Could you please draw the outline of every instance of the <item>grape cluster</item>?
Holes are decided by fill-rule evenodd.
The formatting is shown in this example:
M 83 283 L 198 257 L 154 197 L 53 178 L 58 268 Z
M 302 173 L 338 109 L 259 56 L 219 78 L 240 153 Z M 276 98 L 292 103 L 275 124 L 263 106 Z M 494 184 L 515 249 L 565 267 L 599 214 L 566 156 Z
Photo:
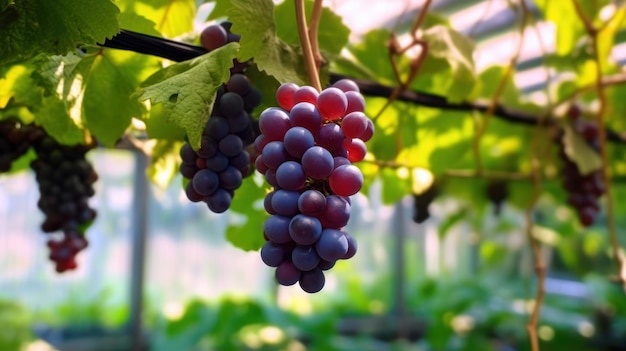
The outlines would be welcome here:
M 15 118 L 11 118 L 0 121 L 0 173 L 9 171 L 13 162 L 26 153 L 34 142 L 42 137 L 45 133 L 39 128 L 29 124 L 24 124 Z
M 598 201 L 605 191 L 601 170 L 598 170 L 585 175 L 582 175 L 577 165 L 566 156 L 564 144 L 561 142 L 559 154 L 563 164 L 562 173 L 564 189 L 568 192 L 568 203 L 576 209 L 581 224 L 586 227 L 591 226 L 594 221 L 596 216 L 600 209 Z M 568 111 L 568 117 L 575 131 L 584 138 L 588 145 L 596 151 L 600 151 L 597 125 L 582 118 L 580 109 L 575 105 Z
M 414 222 L 420 224 L 427 220 L 430 216 L 430 206 L 434 199 L 438 196 L 439 192 L 438 186 L 434 182 L 421 193 L 417 194 L 413 194 L 414 205 L 413 208 L 413 216 L 412 218 Z
M 189 181 L 184 189 L 189 200 L 193 202 L 204 201 L 212 212 L 219 213 L 225 212 L 230 206 L 235 190 L 241 186 L 243 179 L 252 173 L 250 151 L 250 147 L 259 133 L 257 122 L 250 116 L 251 111 L 262 102 L 260 91 L 251 85 L 244 73 L 247 64 L 241 64 L 235 60 L 229 81 L 218 89 L 215 103 L 209 119 L 204 129 L 199 149 L 194 150 L 189 143 L 184 144 L 180 151 L 182 162 L 179 172 Z M 230 32 L 231 22 L 225 22 L 207 26 L 201 33 L 200 40 L 204 48 L 210 51 L 232 42 L 239 40 L 239 36 Z
M 189 143 L 185 143 L 179 152 L 183 162 L 180 167 L 181 174 L 189 180 L 184 191 L 191 202 L 204 201 L 210 210 L 216 213 L 221 213 L 227 210 L 230 206 L 235 190 L 241 186 L 243 179 L 251 174 L 251 159 L 246 147 L 252 144 L 257 134 L 257 126 L 249 113 L 260 103 L 256 93 L 251 93 L 258 90 L 251 86 L 245 75 L 238 73 L 232 75 L 227 83 L 218 89 L 216 101 L 213 111 L 204 129 L 199 150 L 194 150 Z
M 264 224 L 263 230 L 266 241 L 261 250 L 261 258 L 267 266 L 276 267 L 275 276 L 279 284 L 289 286 L 297 282 L 304 291 L 311 293 L 320 291 L 326 282 L 323 271 L 332 268 L 337 260 L 350 258 L 356 253 L 357 245 L 353 237 L 341 228 L 348 224 L 351 204 L 349 196 L 356 194 L 363 184 L 363 176 L 358 168 L 351 164 L 362 160 L 366 153 L 365 142 L 373 136 L 374 124 L 363 112 L 365 103 L 357 85 L 352 80 L 339 80 L 332 86 L 318 93 L 314 88 L 287 83 L 278 88 L 276 95 L 280 108 L 274 107 L 264 110 L 259 117 L 259 127 L 262 134 L 257 137 L 254 144 L 259 155 L 255 161 L 256 168 L 274 188 L 265 198 L 264 205 L 267 212 L 271 215 Z
M 84 229 L 96 216 L 96 211 L 89 206 L 89 198 L 95 194 L 93 186 L 98 177 L 90 162 L 86 158 L 86 153 L 93 148 L 95 144 L 70 146 L 60 144 L 51 137 L 46 135 L 33 144 L 37 157 L 29 166 L 34 170 L 39 187 L 40 197 L 37 205 L 46 217 L 41 226 L 42 232 L 49 233 L 61 231 L 63 237 L 61 241 L 49 240 L 48 245 L 51 251 L 49 258 L 56 263 L 56 271 L 61 272 L 76 268 L 75 258 L 76 254 L 87 246 L 87 241 L 84 237 Z
M 501 212 L 503 204 L 506 199 L 509 195 L 508 190 L 508 186 L 507 182 L 499 180 L 492 180 L 487 185 L 486 192 L 487 198 L 491 201 L 494 206 L 494 215 L 498 216 Z

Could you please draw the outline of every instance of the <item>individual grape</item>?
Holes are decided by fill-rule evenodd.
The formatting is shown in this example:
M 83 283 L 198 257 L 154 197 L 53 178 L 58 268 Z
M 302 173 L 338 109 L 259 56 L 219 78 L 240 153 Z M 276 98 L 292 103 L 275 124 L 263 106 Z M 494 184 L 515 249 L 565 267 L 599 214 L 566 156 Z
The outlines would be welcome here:
M 275 212 L 280 215 L 285 216 L 292 216 L 298 214 L 298 200 L 300 195 L 298 192 L 281 189 L 275 191 L 271 199 L 271 205 Z
M 335 261 L 345 256 L 348 251 L 348 242 L 346 237 L 342 231 L 335 229 L 324 229 L 319 239 L 315 245 L 318 255 L 323 259 L 329 261 Z
M 265 177 L 267 182 L 271 185 L 275 187 L 277 187 L 279 186 L 277 181 L 276 170 L 272 169 L 268 169 L 265 173 Z
M 322 226 L 319 220 L 315 217 L 299 214 L 292 218 L 289 224 L 289 234 L 293 241 L 300 245 L 310 245 L 315 243 L 321 235 L 322 231 Z
M 342 196 L 350 196 L 356 194 L 361 189 L 364 180 L 361 171 L 356 166 L 350 165 L 342 165 L 333 170 L 329 178 L 329 183 L 330 187 L 335 194 Z
M 289 224 L 291 220 L 291 217 L 282 216 L 278 215 L 272 215 L 265 221 L 264 225 L 263 230 L 265 234 L 269 239 L 271 241 L 279 244 L 292 242 L 289 232 Z
M 302 166 L 306 175 L 313 179 L 324 179 L 332 174 L 334 167 L 334 160 L 330 152 L 324 148 L 319 146 L 312 146 L 302 156 Z
M 185 189 L 185 193 L 188 199 L 192 202 L 199 202 L 203 200 L 204 196 L 200 194 L 194 189 L 193 184 L 194 183 L 190 182 L 186 185 Z
M 319 94 L 317 90 L 311 86 L 300 86 L 295 92 L 293 97 L 295 104 L 305 102 L 313 104 L 316 104 Z
M 284 83 L 277 89 L 276 94 L 276 98 L 278 103 L 280 107 L 287 111 L 291 110 L 295 103 L 294 96 L 295 92 L 299 89 L 298 85 L 291 83 Z
M 321 221 L 325 228 L 341 228 L 348 224 L 350 213 L 350 205 L 344 197 L 335 195 L 331 195 L 326 197 L 326 207 L 321 217 Z
M 254 139 L 256 136 L 254 131 L 250 127 L 251 118 L 247 112 L 242 110 L 238 115 L 234 117 L 228 118 L 229 132 L 237 135 L 241 139 L 244 144 L 248 144 L 254 141 Z M 248 141 L 248 135 L 251 135 L 251 140 Z
M 305 215 L 311 216 L 315 216 L 323 214 L 326 207 L 326 197 L 320 192 L 316 190 L 307 190 L 301 194 L 298 200 L 298 208 L 301 213 Z
M 317 106 L 321 114 L 324 119 L 330 121 L 334 121 L 343 117 L 346 111 L 347 107 L 347 99 L 343 91 L 333 87 L 330 87 L 320 92 L 317 101 Z
M 226 211 L 230 206 L 232 199 L 231 194 L 226 190 L 222 188 L 218 188 L 215 192 L 206 198 L 205 201 L 211 211 L 215 213 L 222 213 Z
M 191 182 L 192 186 L 196 193 L 204 197 L 212 194 L 216 191 L 218 187 L 220 182 L 217 174 L 210 170 L 206 169 L 202 169 L 195 174 Z
M 368 118 L 361 112 L 351 112 L 345 116 L 342 120 L 341 128 L 343 133 L 346 138 L 360 138 L 367 128 L 368 122 L 367 124 Z
M 242 183 L 243 179 L 241 171 L 236 168 L 232 166 L 228 166 L 226 169 L 219 174 L 219 185 L 223 188 L 227 190 L 234 190 L 240 187 Z
M 250 166 L 250 157 L 247 151 L 243 151 L 235 156 L 229 158 L 229 164 L 237 169 L 241 171 L 242 170 Z
M 346 253 L 342 258 L 343 259 L 349 259 L 353 257 L 356 254 L 358 247 L 356 240 L 349 234 L 347 232 L 343 232 L 343 233 L 347 240 L 348 244 L 348 249 Z
M 318 268 L 322 270 L 328 270 L 334 267 L 336 263 L 336 261 L 327 261 L 323 259 L 320 259 L 320 261 L 318 265 Z
M 261 93 L 259 89 L 253 87 L 248 93 L 243 96 L 244 100 L 244 110 L 249 113 L 252 112 L 255 107 L 259 106 L 262 101 L 262 97 Z
M 194 176 L 199 169 L 196 165 L 197 164 L 192 164 L 182 163 L 179 169 L 180 172 L 185 178 L 190 179 Z
M 343 144 L 344 147 L 347 152 L 347 157 L 349 161 L 354 162 L 358 162 L 364 159 L 367 151 L 365 143 L 360 139 L 355 138 L 353 139 L 344 139 Z
M 296 268 L 294 264 L 290 261 L 284 261 L 276 267 L 275 273 L 275 277 L 278 283 L 284 286 L 289 286 L 293 285 L 298 282 L 301 276 L 301 271 Z
M 263 159 L 263 155 L 258 155 L 255 161 L 255 167 L 260 173 L 265 175 L 266 173 L 269 168 L 265 163 Z
M 190 144 L 186 143 L 181 147 L 180 154 L 181 158 L 183 162 L 189 163 L 191 164 L 195 163 L 197 157 L 196 153 L 193 149 Z
M 227 121 L 225 118 L 217 116 L 212 116 L 208 121 L 204 131 L 205 135 L 210 137 L 217 141 L 221 140 L 229 134 L 229 126 Z
M 271 267 L 276 267 L 284 261 L 285 257 L 285 252 L 282 246 L 273 242 L 269 241 L 264 244 L 264 245 L 261 249 L 260 255 L 263 262 L 267 265 Z
M 352 164 L 346 157 L 336 156 L 333 159 L 333 165 L 334 163 L 333 169 L 337 168 L 342 165 L 350 165 Z
M 315 293 L 321 291 L 325 284 L 325 278 L 324 274 L 321 269 L 316 269 L 306 272 L 302 272 L 299 280 L 299 284 L 303 291 L 310 293 Z
M 309 130 L 302 127 L 291 127 L 286 133 L 284 137 L 284 142 L 283 142 L 285 150 L 292 156 L 297 158 L 301 158 L 304 153 L 310 148 L 314 146 L 315 142 L 314 137 Z
M 273 215 L 277 214 L 276 210 L 273 208 L 271 203 L 273 196 L 274 195 L 276 191 L 272 191 L 265 196 L 264 201 L 264 208 L 268 214 Z
M 211 170 L 217 173 L 224 171 L 228 166 L 229 164 L 229 158 L 221 152 L 217 152 L 214 156 L 208 159 L 207 158 L 206 165 L 207 169 Z
M 265 145 L 267 145 L 270 141 L 262 134 L 261 134 L 255 138 L 254 143 L 254 148 L 257 153 L 261 154 L 264 149 Z
M 321 146 L 330 151 L 334 151 L 343 147 L 344 136 L 340 126 L 334 123 L 330 123 L 322 126 L 319 131 L 316 137 L 316 141 L 319 146 Z
M 291 122 L 293 126 L 298 126 L 303 127 L 310 131 L 313 134 L 317 134 L 321 127 L 322 122 L 322 118 L 317 108 L 314 104 L 306 102 L 302 102 L 295 105 L 291 110 L 289 114 Z
M 320 259 L 314 247 L 312 246 L 305 246 L 299 245 L 294 248 L 292 252 L 291 259 L 294 265 L 298 270 L 303 271 L 308 271 L 312 270 L 318 266 Z
M 267 144 L 263 149 L 262 156 L 263 156 L 263 160 L 266 166 L 271 169 L 276 169 L 285 162 L 290 159 L 289 155 L 285 149 L 283 142 L 277 141 L 272 141 Z
M 270 141 L 282 141 L 285 134 L 291 126 L 289 115 L 285 111 L 275 108 L 268 108 L 262 112 L 259 118 L 259 127 L 263 135 Z
M 341 79 L 332 84 L 332 86 L 339 89 L 345 93 L 350 92 L 355 92 L 359 93 L 360 91 L 359 87 L 358 86 L 353 80 L 349 79 Z
M 226 85 L 226 90 L 233 93 L 237 94 L 241 96 L 245 96 L 252 88 L 251 84 L 247 77 L 243 74 L 233 74 L 230 78 Z
M 365 101 L 363 97 L 359 92 L 349 91 L 345 93 L 347 101 L 346 115 L 355 112 L 364 112 L 365 106 Z
M 236 117 L 237 116 L 244 111 L 244 101 L 242 97 L 238 94 L 233 92 L 226 92 L 219 100 L 219 108 L 223 116 L 227 118 L 227 119 Z
M 303 168 L 300 163 L 293 161 L 286 161 L 279 166 L 276 171 L 276 181 L 281 188 L 288 190 L 297 191 L 303 188 L 305 184 L 306 180 L 306 176 Z
M 219 151 L 223 154 L 228 157 L 233 157 L 243 152 L 243 143 L 240 138 L 233 134 L 230 134 L 225 137 L 219 142 Z
M 222 26 L 218 25 L 209 25 L 203 29 L 200 36 L 200 40 L 201 44 L 206 50 L 211 51 L 223 46 L 227 43 L 227 39 L 228 37 L 227 32 Z
M 360 139 L 365 142 L 369 141 L 373 135 L 374 133 L 374 129 L 375 129 L 374 125 L 372 121 L 368 119 L 368 124 L 366 129 L 364 133 L 361 135 Z

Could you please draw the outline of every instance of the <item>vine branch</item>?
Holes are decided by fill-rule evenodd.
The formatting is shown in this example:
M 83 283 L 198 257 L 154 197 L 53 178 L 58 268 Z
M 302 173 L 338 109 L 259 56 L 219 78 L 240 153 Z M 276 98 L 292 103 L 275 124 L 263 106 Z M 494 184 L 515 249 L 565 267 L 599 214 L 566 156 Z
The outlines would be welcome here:
M 315 0 L 311 19 L 308 30 L 308 35 L 312 50 L 316 67 L 319 72 L 319 70 L 323 61 L 323 58 L 320 52 L 319 45 L 318 36 L 318 32 L 319 24 L 321 20 L 322 8 L 322 0 Z
M 309 79 L 310 84 L 318 91 L 322 90 L 316 63 L 307 27 L 305 9 L 304 0 L 295 0 L 295 7 L 297 26 L 306 69 Z
M 136 52 L 142 54 L 156 56 L 180 62 L 200 56 L 207 52 L 204 48 L 197 46 L 172 40 L 122 29 L 116 36 L 105 41 L 101 46 L 111 48 Z M 480 101 L 472 102 L 451 103 L 443 96 L 406 89 L 398 95 L 397 100 L 423 106 L 453 111 L 473 111 L 484 112 L 489 108 L 489 104 Z M 368 96 L 390 98 L 395 88 L 370 80 L 356 78 L 330 72 L 330 82 L 333 83 L 340 79 L 350 78 L 358 85 L 362 94 Z M 539 117 L 536 115 L 510 109 L 498 103 L 494 108 L 493 116 L 512 123 L 528 125 L 536 125 Z M 602 77 L 602 85 L 606 87 L 626 83 L 626 72 Z M 606 132 L 607 140 L 626 145 L 626 132 L 621 133 L 607 128 Z M 596 84 L 592 84 L 579 89 L 577 93 L 593 90 Z M 547 118 L 544 125 L 548 126 L 556 123 L 553 119 Z
M 626 260 L 619 241 L 615 220 L 611 179 L 609 167 L 609 159 L 607 147 L 607 138 L 605 129 L 601 127 L 605 126 L 605 115 L 607 104 L 606 94 L 602 80 L 602 59 L 599 52 L 599 37 L 600 32 L 584 13 L 578 0 L 573 0 L 574 5 L 578 16 L 585 25 L 587 33 L 591 39 L 591 44 L 593 52 L 593 60 L 595 64 L 595 88 L 598 100 L 598 110 L 595 116 L 596 122 L 598 126 L 598 135 L 602 165 L 601 170 L 603 181 L 605 185 L 605 198 L 606 224 L 611 244 L 613 254 L 613 258 L 618 270 L 617 279 L 626 293 Z

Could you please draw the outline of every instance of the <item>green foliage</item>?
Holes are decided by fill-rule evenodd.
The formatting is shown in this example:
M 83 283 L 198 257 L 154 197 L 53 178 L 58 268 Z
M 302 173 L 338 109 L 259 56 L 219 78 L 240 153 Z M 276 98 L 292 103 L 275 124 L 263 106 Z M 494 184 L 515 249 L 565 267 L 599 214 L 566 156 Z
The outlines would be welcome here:
M 150 99 L 153 104 L 162 103 L 167 119 L 173 121 L 186 131 L 190 143 L 194 149 L 199 148 L 203 128 L 209 118 L 215 100 L 217 89 L 228 80 L 230 74 L 229 70 L 239 46 L 234 42 L 198 58 L 173 65 L 157 72 L 144 82 L 137 94 L 142 100 Z
M 241 63 L 253 59 L 259 69 L 276 78 L 280 83 L 291 82 L 302 85 L 307 81 L 302 56 L 296 49 L 277 37 L 273 2 L 269 0 L 257 0 L 251 1 L 233 0 L 227 13 L 229 18 L 233 22 L 232 31 L 241 35 L 241 48 L 236 57 Z
M 31 0 L 24 0 L 13 2 L 5 1 L 0 2 L 0 16 L 3 20 L 0 26 L 0 63 L 27 59 L 41 53 L 63 55 L 81 45 L 93 45 L 97 43 L 103 43 L 106 38 L 110 38 L 118 32 L 119 28 L 118 19 L 119 9 L 109 0 L 96 0 L 87 2 L 78 0 L 41 1 Z
M 33 336 L 30 327 L 32 321 L 30 315 L 24 307 L 16 303 L 4 300 L 0 300 L 0 325 L 2 325 L 2 332 L 0 332 L 0 349 L 5 350 L 22 350 L 26 343 L 32 340 Z

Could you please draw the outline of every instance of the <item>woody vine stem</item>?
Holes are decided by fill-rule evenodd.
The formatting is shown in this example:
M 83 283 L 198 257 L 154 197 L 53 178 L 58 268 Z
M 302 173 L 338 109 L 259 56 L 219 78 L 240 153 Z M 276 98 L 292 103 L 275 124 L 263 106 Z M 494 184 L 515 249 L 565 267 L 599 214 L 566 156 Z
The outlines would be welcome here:
M 317 91 L 321 91 L 322 89 L 319 77 L 318 68 L 319 62 L 321 65 L 321 55 L 320 55 L 317 43 L 317 30 L 321 15 L 321 0 L 316 0 L 314 6 L 314 13 L 309 29 L 307 25 L 304 0 L 295 0 L 295 7 L 297 26 L 306 69 L 310 83 Z

